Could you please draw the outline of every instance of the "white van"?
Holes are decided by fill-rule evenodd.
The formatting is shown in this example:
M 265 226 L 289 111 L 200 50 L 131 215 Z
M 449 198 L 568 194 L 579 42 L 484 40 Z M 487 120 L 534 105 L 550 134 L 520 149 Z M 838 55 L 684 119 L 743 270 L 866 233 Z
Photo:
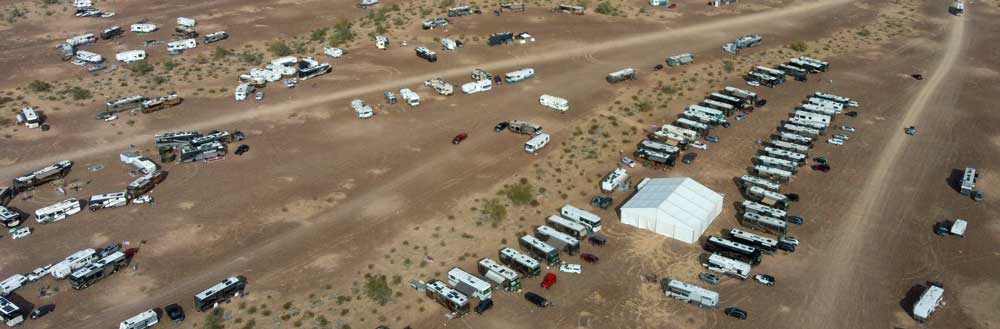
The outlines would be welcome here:
M 461 89 L 462 89 L 463 93 L 470 94 L 476 93 L 478 92 L 487 91 L 492 89 L 492 80 L 478 80 L 480 81 L 475 81 L 467 83 L 462 85 Z
M 544 147 L 550 140 L 550 135 L 545 133 L 539 133 L 525 143 L 525 151 L 529 153 L 534 153 L 538 150 Z
M 149 309 L 141 313 L 120 323 L 119 329 L 144 329 L 151 328 L 158 323 L 158 316 L 154 310 Z
M 547 107 L 563 112 L 565 112 L 569 110 L 568 100 L 559 97 L 548 95 L 541 95 L 539 101 L 541 105 Z

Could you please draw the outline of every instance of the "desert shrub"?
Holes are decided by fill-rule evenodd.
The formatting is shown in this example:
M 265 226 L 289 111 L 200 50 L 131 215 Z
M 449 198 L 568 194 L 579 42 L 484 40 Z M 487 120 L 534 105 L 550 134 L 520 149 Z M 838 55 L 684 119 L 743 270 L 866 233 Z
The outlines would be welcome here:
M 355 37 L 354 33 L 351 29 L 353 25 L 349 20 L 341 18 L 337 22 L 334 27 L 334 29 L 330 37 L 330 44 L 335 45 L 341 45 L 348 42 L 352 41 Z
M 66 89 L 61 93 L 67 94 L 74 100 L 83 100 L 92 98 L 92 94 L 89 90 L 82 88 L 78 86 L 74 86 Z
M 364 294 L 380 305 L 384 305 L 391 301 L 392 295 L 392 291 L 388 284 L 385 275 L 366 275 L 364 289 Z
M 800 52 L 804 52 L 808 50 L 809 48 L 809 44 L 804 41 L 797 41 L 789 45 L 789 48 L 795 51 Z
M 499 193 L 506 196 L 514 205 L 525 205 L 530 203 L 534 198 L 534 187 L 528 182 L 526 178 L 522 178 L 518 183 L 510 185 L 506 185 Z
M 44 81 L 34 80 L 28 84 L 28 89 L 33 92 L 40 93 L 49 92 L 52 88 L 51 84 Z
M 293 52 L 290 46 L 285 42 L 281 40 L 276 40 L 270 44 L 268 48 L 271 53 L 276 56 L 287 56 L 292 54 Z
M 499 199 L 494 198 L 490 199 L 484 200 L 480 211 L 482 219 L 489 222 L 496 223 L 504 220 L 507 216 L 507 210 L 505 206 Z
M 153 65 L 148 62 L 149 61 L 143 60 L 138 61 L 128 65 L 129 70 L 134 74 L 138 76 L 143 76 L 153 71 L 154 69 Z
M 603 1 L 599 3 L 595 9 L 595 12 L 605 15 L 613 15 L 616 13 L 617 9 L 608 1 Z

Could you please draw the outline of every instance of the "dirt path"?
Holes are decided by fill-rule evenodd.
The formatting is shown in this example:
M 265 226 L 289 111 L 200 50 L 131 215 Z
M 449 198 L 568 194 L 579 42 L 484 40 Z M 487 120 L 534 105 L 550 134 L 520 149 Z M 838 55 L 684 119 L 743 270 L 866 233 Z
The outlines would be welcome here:
M 958 19 L 949 26 L 941 59 L 913 100 L 905 109 L 905 113 L 901 120 L 887 128 L 897 132 L 888 140 L 871 172 L 870 177 L 857 193 L 853 207 L 843 216 L 839 231 L 829 233 L 835 237 L 830 243 L 835 251 L 815 272 L 816 286 L 809 294 L 816 297 L 808 300 L 807 309 L 816 310 L 809 316 L 797 317 L 792 326 L 810 328 L 844 328 L 843 321 L 864 319 L 857 311 L 864 312 L 863 290 L 866 285 L 878 283 L 865 281 L 861 278 L 863 270 L 858 265 L 871 251 L 864 248 L 867 242 L 878 238 L 875 233 L 882 222 L 878 220 L 887 199 L 893 191 L 892 180 L 900 177 L 892 175 L 893 169 L 906 166 L 898 163 L 910 138 L 903 133 L 903 128 L 912 125 L 927 124 L 931 120 L 923 120 L 933 96 L 941 92 L 941 88 L 950 88 L 944 82 L 956 64 L 963 48 L 965 24 L 963 19 Z
M 473 68 L 481 68 L 491 71 L 521 67 L 591 55 L 598 52 L 607 51 L 656 42 L 660 43 L 739 26 L 752 26 L 779 19 L 787 19 L 793 16 L 806 16 L 838 6 L 848 4 L 849 0 L 827 0 L 807 3 L 778 10 L 769 11 L 741 16 L 730 19 L 689 26 L 677 29 L 639 35 L 576 47 L 563 49 L 469 66 L 462 66 L 417 76 L 365 85 L 275 105 L 262 106 L 233 114 L 176 127 L 172 130 L 206 130 L 229 125 L 236 122 L 296 112 L 326 109 L 322 105 L 329 102 L 367 94 L 379 93 L 384 90 L 416 85 L 429 78 L 466 76 Z M 115 139 L 118 143 L 101 145 L 42 157 L 17 163 L 0 169 L 0 176 L 13 177 L 65 159 L 77 159 L 98 154 L 109 153 L 125 149 L 130 144 L 138 145 L 148 142 L 154 132 L 138 133 L 126 138 Z

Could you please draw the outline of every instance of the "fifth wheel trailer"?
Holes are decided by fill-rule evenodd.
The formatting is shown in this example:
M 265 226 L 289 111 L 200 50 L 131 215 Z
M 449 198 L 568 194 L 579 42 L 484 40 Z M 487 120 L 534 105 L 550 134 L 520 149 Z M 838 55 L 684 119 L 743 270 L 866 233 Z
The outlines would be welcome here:
M 914 304 L 912 310 L 913 317 L 919 322 L 925 322 L 928 318 L 942 302 L 944 292 L 943 285 L 939 283 L 931 283 Z
M 53 278 L 60 279 L 64 278 L 69 275 L 74 271 L 80 269 L 98 259 L 97 251 L 91 248 L 87 248 L 76 252 L 67 257 L 62 261 L 52 266 L 50 273 L 53 277 Z
M 561 112 L 565 112 L 569 110 L 569 104 L 568 100 L 558 97 L 550 95 L 545 94 L 539 97 L 539 102 L 541 105 Z
M 664 278 L 661 282 L 661 286 L 666 296 L 682 301 L 702 307 L 714 308 L 718 306 L 719 298 L 719 293 L 705 289 L 683 281 L 668 279 Z
M 532 135 L 536 134 L 541 133 L 543 127 L 539 125 L 530 122 L 517 120 L 509 120 L 508 130 L 516 133 L 523 134 Z
M 114 192 L 116 193 L 100 194 L 91 196 L 88 203 L 88 208 L 92 211 L 96 211 L 100 209 L 103 209 L 119 207 L 127 205 L 128 200 L 126 192 Z
M 785 210 L 789 207 L 790 200 L 786 195 L 764 189 L 759 187 L 753 186 L 746 190 L 749 197 L 758 199 L 757 201 L 769 206 Z
M 713 253 L 706 258 L 702 265 L 712 271 L 728 275 L 745 280 L 751 275 L 751 265 L 747 263 L 733 259 L 717 254 Z

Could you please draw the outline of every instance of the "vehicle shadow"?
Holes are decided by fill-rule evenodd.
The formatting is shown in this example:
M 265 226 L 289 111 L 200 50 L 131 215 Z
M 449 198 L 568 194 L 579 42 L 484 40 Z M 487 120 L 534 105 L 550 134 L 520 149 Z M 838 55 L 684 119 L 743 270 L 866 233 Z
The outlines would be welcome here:
M 922 284 L 918 284 L 911 287 L 906 293 L 904 297 L 899 301 L 899 305 L 906 313 L 908 315 L 912 317 L 913 316 L 912 312 L 914 304 L 918 301 L 921 295 L 928 287 Z

